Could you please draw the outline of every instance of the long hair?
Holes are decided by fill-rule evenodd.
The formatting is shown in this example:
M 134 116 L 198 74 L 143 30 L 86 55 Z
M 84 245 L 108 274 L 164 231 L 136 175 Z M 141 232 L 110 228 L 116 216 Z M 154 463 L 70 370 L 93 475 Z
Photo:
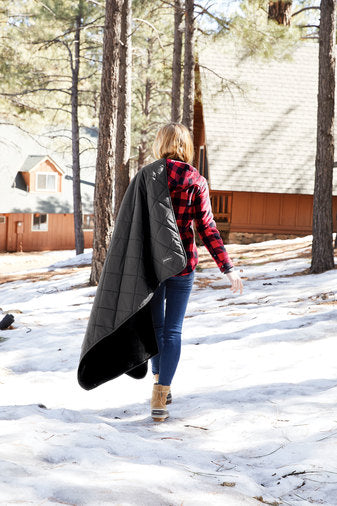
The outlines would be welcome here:
M 193 161 L 194 152 L 193 141 L 189 131 L 186 126 L 180 123 L 169 123 L 160 128 L 153 143 L 153 151 L 155 158 L 166 158 L 179 159 L 187 163 L 191 164 Z

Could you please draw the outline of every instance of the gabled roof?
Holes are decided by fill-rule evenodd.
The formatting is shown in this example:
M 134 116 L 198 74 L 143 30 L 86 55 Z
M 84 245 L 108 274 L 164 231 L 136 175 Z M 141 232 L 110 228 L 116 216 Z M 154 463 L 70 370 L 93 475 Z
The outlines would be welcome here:
M 71 154 L 67 149 L 60 150 L 60 136 L 54 142 L 55 135 L 47 136 L 42 135 L 36 136 L 27 133 L 12 125 L 0 125 L 0 172 L 1 176 L 0 193 L 0 213 L 26 212 L 31 213 L 37 212 L 48 213 L 73 213 L 72 166 L 72 159 Z M 29 170 L 45 159 L 50 160 L 57 168 L 64 167 L 65 173 L 62 183 L 62 192 L 53 193 L 43 192 L 28 192 L 22 176 L 22 168 Z M 95 173 L 96 150 L 86 150 L 81 156 L 81 183 L 82 207 L 85 214 L 93 213 L 93 201 Z M 97 136 L 89 128 L 83 134 L 90 146 L 96 146 Z M 59 136 L 67 132 L 58 131 Z
M 211 188 L 219 190 L 309 194 L 313 194 L 315 166 L 318 76 L 318 45 L 314 43 L 300 43 L 294 52 L 292 60 L 264 60 L 256 58 L 242 58 L 234 45 L 223 43 L 208 44 L 199 54 L 202 96 Z M 228 87 L 221 90 L 221 80 L 219 76 L 225 77 Z M 337 194 L 337 182 L 335 177 L 333 193 Z
M 38 164 L 45 161 L 46 160 L 50 161 L 61 174 L 64 174 L 65 171 L 53 160 L 52 160 L 50 156 L 46 155 L 28 155 L 23 164 L 21 168 L 21 172 L 29 172 L 35 168 Z

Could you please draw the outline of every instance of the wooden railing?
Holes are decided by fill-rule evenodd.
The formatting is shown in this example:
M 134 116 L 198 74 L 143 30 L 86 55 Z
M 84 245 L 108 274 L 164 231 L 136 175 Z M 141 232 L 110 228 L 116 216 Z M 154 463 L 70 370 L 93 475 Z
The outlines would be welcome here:
M 210 197 L 212 205 L 212 208 L 215 220 L 218 224 L 220 222 L 224 224 L 228 224 L 228 227 L 231 222 L 232 200 L 232 193 L 230 192 L 218 191 L 214 190 L 210 190 Z

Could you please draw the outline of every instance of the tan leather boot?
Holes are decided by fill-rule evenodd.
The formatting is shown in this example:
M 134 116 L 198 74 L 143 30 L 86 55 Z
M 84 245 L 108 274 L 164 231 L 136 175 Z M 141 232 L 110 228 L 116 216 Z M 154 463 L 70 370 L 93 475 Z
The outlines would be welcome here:
M 166 386 L 158 384 L 154 384 L 153 389 L 151 403 L 151 415 L 154 421 L 160 422 L 165 420 L 169 415 L 169 414 L 166 408 L 167 395 L 168 395 L 171 386 Z
M 172 402 L 172 398 L 171 389 L 168 393 L 167 397 L 166 404 L 171 404 Z M 157 383 L 158 383 L 159 379 L 159 374 L 154 374 L 154 382 Z

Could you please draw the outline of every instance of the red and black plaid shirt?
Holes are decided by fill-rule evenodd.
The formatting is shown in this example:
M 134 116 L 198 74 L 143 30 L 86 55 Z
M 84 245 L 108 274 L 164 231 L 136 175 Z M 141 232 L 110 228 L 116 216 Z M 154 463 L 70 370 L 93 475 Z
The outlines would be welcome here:
M 207 182 L 205 178 L 193 167 L 187 163 L 170 159 L 167 159 L 167 166 L 168 184 L 178 227 L 187 257 L 187 264 L 185 268 L 179 275 L 184 275 L 193 271 L 198 263 L 198 255 L 193 232 L 193 220 L 194 220 L 197 230 L 204 244 L 223 273 L 229 272 L 233 267 L 231 260 L 225 248 L 213 218 Z

